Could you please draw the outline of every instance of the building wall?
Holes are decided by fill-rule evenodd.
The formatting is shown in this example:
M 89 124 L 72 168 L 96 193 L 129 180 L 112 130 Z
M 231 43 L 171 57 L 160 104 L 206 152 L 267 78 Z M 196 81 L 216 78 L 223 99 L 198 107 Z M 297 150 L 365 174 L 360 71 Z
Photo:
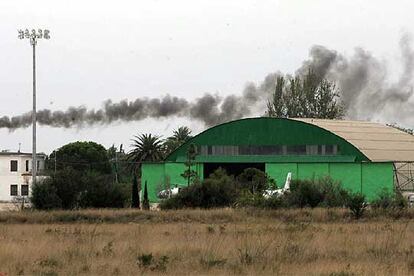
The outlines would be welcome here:
M 173 187 L 178 186 L 187 187 L 187 179 L 181 176 L 187 168 L 184 163 L 144 163 L 142 166 L 142 176 L 141 178 L 142 188 L 146 181 L 147 184 L 149 199 L 152 202 L 158 202 L 157 195 L 159 191 L 166 189 L 167 186 Z M 196 164 L 191 168 L 196 171 L 201 181 L 203 178 L 203 164 Z
M 383 189 L 393 190 L 393 167 L 392 163 L 372 163 L 367 163 L 265 163 L 265 170 L 268 175 L 275 180 L 278 187 L 284 186 L 287 174 L 291 171 L 293 179 L 309 179 L 327 176 L 331 177 L 335 180 L 340 181 L 344 188 L 353 192 L 361 192 L 366 195 L 367 199 L 371 200 L 377 197 L 378 193 Z M 183 186 L 187 186 L 187 180 L 180 175 L 186 170 L 184 163 L 149 163 L 143 164 L 142 171 L 142 183 L 147 182 L 149 194 L 149 198 L 151 202 L 158 202 L 157 193 L 161 190 L 168 186 L 167 183 L 172 187 L 176 185 Z M 199 174 L 201 180 L 205 177 L 202 175 L 203 169 L 203 164 L 199 163 L 194 168 Z
M 24 155 L 26 154 L 16 155 L 17 154 L 6 155 L 2 154 L 0 157 L 0 201 L 10 202 L 16 197 L 11 195 L 11 185 L 17 185 L 17 195 L 21 196 L 22 185 L 29 185 L 29 194 L 30 196 L 32 182 L 31 175 L 31 155 Z M 17 160 L 18 167 L 16 172 L 12 172 L 10 164 L 12 160 Z M 40 161 L 39 167 L 40 171 L 44 169 L 44 159 L 38 161 Z M 29 162 L 28 167 L 28 172 L 26 169 L 26 160 L 30 161 Z M 43 176 L 38 176 L 39 181 Z
M 283 186 L 288 172 L 292 172 L 292 179 L 311 179 L 325 176 L 329 176 L 333 179 L 341 182 L 341 184 L 344 188 L 353 192 L 361 192 L 366 195 L 367 199 L 371 200 L 377 197 L 379 192 L 384 188 L 392 191 L 394 186 L 393 179 L 393 167 L 392 163 L 284 163 L 268 163 L 266 166 L 266 172 L 270 177 L 274 179 L 279 187 Z

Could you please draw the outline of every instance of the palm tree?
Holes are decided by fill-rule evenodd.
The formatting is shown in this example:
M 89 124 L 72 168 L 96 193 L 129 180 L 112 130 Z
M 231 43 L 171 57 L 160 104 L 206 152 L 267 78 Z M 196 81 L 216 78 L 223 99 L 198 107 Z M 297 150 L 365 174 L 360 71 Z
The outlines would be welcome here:
M 173 131 L 173 134 L 172 138 L 177 141 L 183 142 L 183 143 L 187 141 L 191 138 L 191 130 L 186 126 L 182 126 L 177 129 L 178 130 Z
M 193 137 L 189 134 L 191 134 L 191 130 L 187 127 L 186 126 L 182 126 L 175 130 L 173 131 L 173 135 L 167 138 L 164 143 L 165 151 L 166 155 L 170 154 L 173 151 L 186 142 L 191 138 Z
M 132 168 L 136 170 L 141 168 L 141 163 L 145 161 L 153 162 L 162 160 L 163 158 L 162 141 L 159 136 L 154 136 L 151 134 L 143 134 L 139 135 L 135 135 L 135 139 L 132 139 L 133 143 L 131 146 L 134 148 L 129 152 L 127 158 L 130 163 L 131 161 L 133 165 Z

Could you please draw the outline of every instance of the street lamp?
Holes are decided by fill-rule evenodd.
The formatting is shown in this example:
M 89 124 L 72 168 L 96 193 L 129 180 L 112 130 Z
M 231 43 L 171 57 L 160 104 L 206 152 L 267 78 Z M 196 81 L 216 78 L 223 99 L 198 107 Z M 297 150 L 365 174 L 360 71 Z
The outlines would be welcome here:
M 18 39 L 29 39 L 31 45 L 33 50 L 33 101 L 32 122 L 33 126 L 32 127 L 33 132 L 32 153 L 32 185 L 36 184 L 37 167 L 36 144 L 36 59 L 35 57 L 37 40 L 42 39 L 50 39 L 50 31 L 46 29 L 45 30 L 39 29 L 37 31 L 33 28 L 30 32 L 28 29 L 23 30 L 19 29 L 18 32 Z

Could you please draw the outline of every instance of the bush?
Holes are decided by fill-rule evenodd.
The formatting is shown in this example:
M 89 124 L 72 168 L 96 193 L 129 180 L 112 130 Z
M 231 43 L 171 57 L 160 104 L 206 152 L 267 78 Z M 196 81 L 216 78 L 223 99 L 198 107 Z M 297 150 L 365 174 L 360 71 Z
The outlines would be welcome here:
M 53 209 L 57 208 L 72 209 L 80 207 L 86 207 L 100 208 L 109 207 L 116 208 L 123 207 L 125 202 L 129 195 L 129 192 L 126 193 L 125 187 L 120 184 L 113 184 L 111 175 L 101 175 L 96 172 L 90 172 L 82 174 L 70 168 L 65 168 L 54 175 L 40 182 L 33 187 L 31 200 L 35 208 L 40 209 Z
M 275 209 L 280 208 L 285 206 L 284 198 L 276 195 L 266 198 L 263 195 L 259 194 L 253 194 L 249 192 L 243 192 L 238 198 L 235 204 L 235 206 L 240 207 L 252 207 L 268 209 Z
M 348 198 L 346 206 L 350 209 L 352 216 L 356 219 L 357 219 L 361 218 L 366 209 L 365 197 L 363 194 L 359 193 L 350 193 L 348 196 Z
M 403 209 L 407 207 L 407 202 L 401 194 L 401 193 L 397 191 L 396 193 L 391 192 L 387 189 L 382 189 L 375 200 L 371 202 L 371 206 L 376 209 Z
M 108 207 L 115 208 L 119 208 L 123 207 L 126 199 L 125 195 L 122 190 L 120 185 L 112 183 L 112 176 L 108 175 L 100 175 L 94 172 L 90 172 L 82 177 L 82 189 L 79 195 L 79 202 L 77 203 L 79 207 L 86 208 L 90 207 L 97 208 L 103 208 Z
M 57 196 L 57 192 L 55 187 L 51 183 L 50 179 L 47 179 L 42 182 L 37 182 L 32 188 L 31 202 L 36 209 L 48 210 L 51 209 L 58 209 L 62 208 L 62 203 L 61 199 Z
M 191 207 L 192 208 L 203 208 L 224 207 L 231 206 L 236 200 L 238 195 L 235 182 L 233 177 L 227 175 L 223 169 L 220 168 L 217 170 L 201 183 L 197 182 L 190 186 L 182 189 L 178 195 L 162 201 L 160 204 L 161 209 L 175 209 Z
M 309 180 L 292 180 L 291 185 L 290 192 L 284 196 L 287 204 L 290 207 L 299 207 L 301 208 L 309 206 L 309 207 L 313 208 L 319 205 L 323 200 L 323 196 L 322 192 L 320 188 L 315 181 Z
M 82 177 L 82 174 L 69 167 L 62 170 L 56 172 L 56 173 L 46 180 L 50 185 L 54 187 L 57 196 L 61 201 L 61 207 L 64 209 L 72 209 L 78 207 L 79 193 L 83 185 L 81 181 Z M 42 196 L 47 196 L 46 194 Z
M 234 180 L 232 176 L 228 176 L 223 169 L 219 169 L 202 182 L 198 182 L 187 188 L 183 188 L 179 194 L 169 199 L 163 200 L 160 205 L 161 209 L 198 208 L 227 207 L 225 206 L 248 207 L 252 207 L 270 209 L 275 209 L 283 207 L 309 207 L 313 208 L 318 206 L 333 207 L 342 207 L 346 205 L 348 200 L 348 192 L 341 187 L 340 183 L 335 181 L 328 177 L 322 178 L 315 180 L 292 180 L 290 191 L 283 195 L 276 195 L 269 197 L 264 197 L 263 192 L 269 185 L 269 179 L 265 173 L 255 169 L 247 169 L 244 174 L 237 178 L 238 182 Z
M 328 207 L 341 207 L 345 206 L 348 198 L 348 192 L 342 188 L 340 182 L 336 181 L 329 177 L 324 177 L 317 180 L 317 185 L 319 188 L 323 196 L 322 202 L 318 205 Z
M 247 168 L 236 179 L 236 181 L 238 188 L 242 190 L 246 190 L 253 194 L 258 193 L 262 194 L 264 190 L 266 190 L 269 186 L 270 179 L 269 178 L 266 173 L 258 169 L 254 168 Z
M 292 180 L 290 192 L 283 196 L 286 206 L 291 207 L 309 207 L 313 208 L 318 206 L 323 207 L 341 207 L 346 205 L 348 196 L 348 192 L 341 187 L 340 183 L 329 177 L 325 177 L 315 180 Z

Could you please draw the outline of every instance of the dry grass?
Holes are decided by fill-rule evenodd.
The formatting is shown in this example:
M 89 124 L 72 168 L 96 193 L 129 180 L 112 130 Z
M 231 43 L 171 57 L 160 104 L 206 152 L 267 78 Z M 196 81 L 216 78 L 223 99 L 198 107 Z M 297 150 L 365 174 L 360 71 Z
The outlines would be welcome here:
M 104 210 L 93 210 L 74 212 L 30 212 L 1 214 L 0 219 L 8 223 L 0 223 L 0 271 L 12 275 L 118 275 L 161 274 L 184 275 L 207 274 L 225 275 L 254 274 L 267 275 L 271 274 L 310 275 L 356 275 L 365 274 L 388 275 L 405 275 L 414 273 L 414 224 L 407 219 L 394 220 L 389 218 L 369 217 L 362 221 L 352 221 L 344 210 L 316 210 L 289 210 L 283 215 L 277 211 L 227 210 L 189 210 L 169 212 L 148 212 Z M 71 223 L 67 216 L 79 218 Z M 26 223 L 15 223 L 20 220 Z

